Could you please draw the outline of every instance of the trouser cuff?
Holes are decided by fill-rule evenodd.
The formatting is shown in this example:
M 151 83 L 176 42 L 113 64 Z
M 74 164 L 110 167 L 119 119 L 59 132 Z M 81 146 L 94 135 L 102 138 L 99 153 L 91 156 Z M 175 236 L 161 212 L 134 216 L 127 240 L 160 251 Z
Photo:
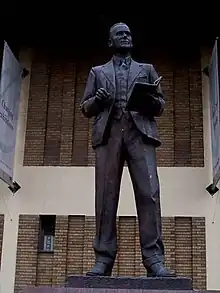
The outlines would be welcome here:
M 151 266 L 156 263 L 160 263 L 158 262 L 164 263 L 164 256 L 162 255 L 158 255 L 156 254 L 150 257 L 145 258 L 143 261 L 143 263 L 146 268 Z
M 96 262 L 101 262 L 105 264 L 113 266 L 114 264 L 115 259 L 109 258 L 110 257 L 100 256 L 96 256 Z

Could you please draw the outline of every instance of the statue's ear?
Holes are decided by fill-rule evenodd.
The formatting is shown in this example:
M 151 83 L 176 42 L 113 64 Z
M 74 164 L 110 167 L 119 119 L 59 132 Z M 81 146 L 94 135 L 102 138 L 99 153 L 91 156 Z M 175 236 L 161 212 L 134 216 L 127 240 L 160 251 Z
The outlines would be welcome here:
M 111 39 L 109 38 L 108 42 L 108 46 L 111 48 L 113 44 Z

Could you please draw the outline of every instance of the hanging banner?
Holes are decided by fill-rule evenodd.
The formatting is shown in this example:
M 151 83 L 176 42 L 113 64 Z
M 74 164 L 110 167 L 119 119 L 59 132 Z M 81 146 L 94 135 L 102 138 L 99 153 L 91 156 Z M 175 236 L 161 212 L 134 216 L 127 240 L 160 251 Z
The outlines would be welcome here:
M 219 41 L 220 40 L 216 39 L 213 49 L 208 70 L 209 81 L 210 97 L 210 108 L 211 114 L 210 112 L 211 128 L 211 136 L 212 158 L 212 168 L 213 180 L 212 184 L 207 187 L 208 192 L 213 195 L 214 193 L 218 191 L 217 185 L 219 181 L 220 177 L 220 119 L 219 86 Z
M 16 143 L 17 121 L 18 121 L 20 98 L 20 94 L 22 78 L 22 69 L 18 61 L 15 57 L 13 53 L 6 42 L 4 42 L 4 46 L 3 53 L 1 73 L 0 88 L 0 178 L 8 184 L 11 185 L 12 183 L 14 164 L 15 149 Z

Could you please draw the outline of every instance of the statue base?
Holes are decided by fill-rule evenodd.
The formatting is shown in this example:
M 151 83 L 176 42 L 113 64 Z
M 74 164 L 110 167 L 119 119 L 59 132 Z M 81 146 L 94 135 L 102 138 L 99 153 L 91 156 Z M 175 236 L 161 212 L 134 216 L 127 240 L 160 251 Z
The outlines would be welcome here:
M 160 292 L 172 293 L 178 290 L 184 291 L 193 292 L 192 284 L 192 280 L 189 278 L 180 277 L 166 278 L 149 278 L 144 276 L 142 277 L 108 277 L 88 276 L 74 275 L 67 278 L 66 286 L 62 288 L 50 287 L 43 287 L 27 288 L 24 293 L 77 293 L 89 293 L 93 292 L 100 293 L 114 293 L 118 292 L 129 293 L 140 293 L 144 291 L 146 293 Z
M 76 288 L 87 288 L 108 289 L 107 292 L 110 289 L 124 289 L 131 290 L 126 292 L 132 292 L 132 290 L 144 290 L 142 289 L 153 290 L 192 290 L 192 280 L 189 278 L 178 277 L 158 278 L 150 278 L 145 276 L 141 277 L 128 277 L 126 276 L 114 277 L 84 276 L 80 276 L 75 275 L 67 277 L 67 287 Z

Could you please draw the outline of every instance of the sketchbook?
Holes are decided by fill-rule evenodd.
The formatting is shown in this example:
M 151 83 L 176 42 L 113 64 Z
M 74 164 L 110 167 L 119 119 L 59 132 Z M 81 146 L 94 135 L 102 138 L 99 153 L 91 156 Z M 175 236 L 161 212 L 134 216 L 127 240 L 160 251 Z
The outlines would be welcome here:
M 136 82 L 133 89 L 132 93 L 128 101 L 127 105 L 126 110 L 131 111 L 138 111 L 138 112 L 144 109 L 148 108 L 149 111 L 152 106 L 153 106 L 155 99 L 153 95 L 157 93 L 158 89 L 158 87 L 162 78 L 161 76 L 157 79 L 156 79 L 154 83 L 150 83 Z

